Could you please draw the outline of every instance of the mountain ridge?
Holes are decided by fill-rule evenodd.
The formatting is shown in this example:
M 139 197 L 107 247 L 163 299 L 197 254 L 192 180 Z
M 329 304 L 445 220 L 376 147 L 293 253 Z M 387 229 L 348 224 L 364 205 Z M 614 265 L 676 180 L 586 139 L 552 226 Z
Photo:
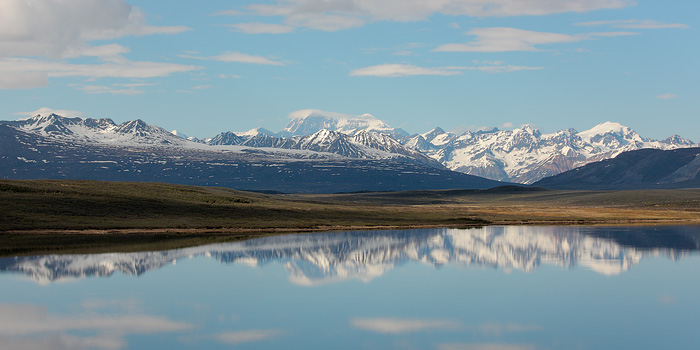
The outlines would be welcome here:
M 353 158 L 334 153 L 302 149 L 259 147 L 220 145 L 209 145 L 186 140 L 157 127 L 147 127 L 143 121 L 126 122 L 116 133 L 117 126 L 107 121 L 98 124 L 106 127 L 94 127 L 92 120 L 66 118 L 54 116 L 51 125 L 37 121 L 0 123 L 0 178 L 13 179 L 85 179 L 115 181 L 144 181 L 227 187 L 245 190 L 263 191 L 331 193 L 338 192 L 497 187 L 502 183 L 423 164 L 410 156 L 376 151 L 371 158 Z M 276 142 L 281 140 L 268 135 L 260 134 L 252 138 L 262 143 L 266 140 Z M 374 150 L 364 145 L 364 150 Z M 339 134 L 344 139 L 350 136 Z
M 1 123 L 35 134 L 80 142 L 90 141 L 137 146 L 146 144 L 201 149 L 210 146 L 236 146 L 241 148 L 274 149 L 282 152 L 294 150 L 330 153 L 353 159 L 396 160 L 450 170 L 499 181 L 527 184 L 594 162 L 612 158 L 623 152 L 645 148 L 666 149 L 686 148 L 698 145 L 677 135 L 673 135 L 661 141 L 642 137 L 629 127 L 613 122 L 604 122 L 582 132 L 570 129 L 544 134 L 530 124 L 511 130 L 494 129 L 456 134 L 445 131 L 439 127 L 425 133 L 409 136 L 402 130 L 393 128 L 370 114 L 355 116 L 318 110 L 302 110 L 290 114 L 291 121 L 283 131 L 275 133 L 263 128 L 252 129 L 246 132 L 225 131 L 209 139 L 184 138 L 181 131 L 169 132 L 138 119 L 117 125 L 111 119 L 67 118 L 53 114 L 45 115 L 40 114 L 28 119 Z
M 623 152 L 614 158 L 592 163 L 539 181 L 532 185 L 556 189 L 590 190 L 680 188 L 700 187 L 700 147 L 694 148 L 682 148 L 670 150 L 645 149 Z

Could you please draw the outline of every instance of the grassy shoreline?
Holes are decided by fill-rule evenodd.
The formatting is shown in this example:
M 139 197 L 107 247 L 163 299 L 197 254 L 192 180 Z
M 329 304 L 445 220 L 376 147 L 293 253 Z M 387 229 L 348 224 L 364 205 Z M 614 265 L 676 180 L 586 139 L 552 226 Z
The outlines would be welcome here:
M 400 229 L 439 227 L 468 227 L 490 225 L 581 225 L 642 224 L 700 224 L 700 190 L 602 191 L 556 191 L 507 187 L 488 190 L 462 190 L 329 194 L 299 194 L 273 195 L 238 191 L 222 188 L 186 186 L 156 183 L 108 182 L 71 180 L 0 180 L 0 256 L 54 253 L 159 250 L 202 244 L 241 240 L 278 234 L 348 230 Z

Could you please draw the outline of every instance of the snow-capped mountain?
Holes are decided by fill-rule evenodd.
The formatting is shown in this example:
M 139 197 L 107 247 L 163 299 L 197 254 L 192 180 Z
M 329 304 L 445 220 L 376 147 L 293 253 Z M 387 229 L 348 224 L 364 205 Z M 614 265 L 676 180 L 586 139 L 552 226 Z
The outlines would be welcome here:
M 425 165 L 436 168 L 442 168 L 499 181 L 531 184 L 545 177 L 552 176 L 593 162 L 612 158 L 623 152 L 647 148 L 664 150 L 697 146 L 691 141 L 675 135 L 661 141 L 644 138 L 631 129 L 618 123 L 606 122 L 582 132 L 570 129 L 544 135 L 530 124 L 513 130 L 468 131 L 458 135 L 437 128 L 408 138 L 403 130 L 393 128 L 369 114 L 357 116 L 314 110 L 292 112 L 290 124 L 278 134 L 259 127 L 245 132 L 224 132 L 210 139 L 200 140 L 193 137 L 185 139 L 180 131 L 169 132 L 159 127 L 149 125 L 141 120 L 129 121 L 118 125 L 109 119 L 66 118 L 54 114 L 37 116 L 23 120 L 2 123 L 21 131 L 48 138 L 75 143 L 96 143 L 101 145 L 171 147 L 190 149 L 207 149 L 221 151 L 221 147 L 236 147 L 237 151 L 254 148 L 256 152 L 274 152 L 297 158 L 299 154 L 291 154 L 291 150 L 315 153 L 310 158 L 327 157 L 332 154 L 348 159 L 379 160 L 392 160 Z
M 280 136 L 301 136 L 313 134 L 323 129 L 334 131 L 350 135 L 354 135 L 362 131 L 379 133 L 392 135 L 395 138 L 405 137 L 409 135 L 402 129 L 391 127 L 370 114 L 364 114 L 356 116 L 346 114 L 310 109 L 293 112 L 289 116 L 291 120 L 281 133 L 280 131 Z
M 239 145 L 247 140 L 233 132 L 223 132 L 205 142 L 210 145 Z
M 214 145 L 237 145 L 260 148 L 274 148 L 296 150 L 305 150 L 337 154 L 345 157 L 359 159 L 403 159 L 407 161 L 420 163 L 438 168 L 442 168 L 441 164 L 418 151 L 406 147 L 388 135 L 362 130 L 356 132 L 353 136 L 343 133 L 326 129 L 322 129 L 310 135 L 283 138 L 272 136 L 266 133 L 251 133 L 247 134 L 230 132 L 221 133 L 210 140 L 207 144 Z
M 182 145 L 188 143 L 184 139 L 159 127 L 150 125 L 139 119 L 122 123 L 118 125 L 108 118 L 96 119 L 89 118 L 85 119 L 78 117 L 67 118 L 54 114 L 39 114 L 33 117 L 16 121 L 2 122 L 21 131 L 52 138 L 79 143 L 84 142 L 93 142 L 123 146 L 132 145 Z
M 596 161 L 612 158 L 623 152 L 645 148 L 670 149 L 694 146 L 692 142 L 675 135 L 661 141 L 644 138 L 631 129 L 618 123 L 606 122 L 580 133 L 573 129 L 562 130 L 549 134 L 543 134 L 529 124 L 513 130 L 468 131 L 460 135 L 449 133 L 437 128 L 424 134 L 416 135 L 406 142 L 406 146 L 420 151 L 439 161 L 449 169 L 486 178 L 529 184 L 548 176 L 554 175 Z
M 210 245 L 158 252 L 117 253 L 86 255 L 52 255 L 33 257 L 0 258 L 0 271 L 24 273 L 39 283 L 49 283 L 68 279 L 110 276 L 116 272 L 135 276 L 170 265 L 179 260 L 200 257 L 210 257 L 226 264 L 241 264 L 256 267 L 275 261 L 283 263 L 293 283 L 309 285 L 355 279 L 367 282 L 409 262 L 418 262 L 433 266 L 446 265 L 488 267 L 509 270 L 533 271 L 541 264 L 550 264 L 567 268 L 583 267 L 605 275 L 621 274 L 637 264 L 646 256 L 666 255 L 673 259 L 699 249 L 700 245 L 692 227 L 679 227 L 668 229 L 661 235 L 655 234 L 653 240 L 641 233 L 624 229 L 607 229 L 603 231 L 608 238 L 600 238 L 595 235 L 596 229 L 577 227 L 530 227 L 526 226 L 490 227 L 469 229 L 429 229 L 401 231 L 369 231 L 275 236 L 240 242 Z M 619 237 L 626 245 L 615 242 Z
M 249 130 L 245 132 L 235 132 L 236 135 L 240 137 L 246 138 L 256 136 L 262 134 L 262 135 L 277 136 L 278 134 L 271 131 L 267 129 L 259 127 L 260 128 L 256 128 Z
M 206 141 L 189 138 L 176 130 L 169 132 L 159 127 L 150 125 L 139 119 L 117 125 L 110 119 L 98 119 L 68 118 L 53 114 L 48 115 L 37 115 L 31 118 L 5 123 L 19 130 L 47 137 L 80 143 L 85 142 L 119 145 L 168 145 L 189 148 L 201 148 L 205 145 L 216 146 L 239 146 L 257 148 L 273 148 L 331 153 L 349 158 L 364 159 L 395 159 L 416 162 L 435 167 L 442 168 L 439 163 L 419 152 L 405 147 L 388 136 L 360 130 L 352 136 L 339 132 L 322 129 L 310 135 L 287 138 L 276 137 L 272 132 L 263 128 L 258 128 L 243 132 L 224 132 Z
M 284 139 L 257 132 L 254 136 L 227 134 L 210 143 L 187 140 L 139 120 L 116 124 L 108 119 L 65 118 L 57 115 L 39 116 L 20 121 L 0 121 L 0 179 L 83 179 L 121 181 L 152 181 L 193 185 L 229 187 L 242 190 L 327 193 L 340 192 L 466 188 L 481 189 L 501 186 L 499 182 L 450 171 L 426 156 L 415 151 L 395 148 L 396 144 L 380 136 L 368 136 L 356 142 L 351 136 L 326 130 L 313 135 Z M 243 143 L 232 145 L 243 139 Z M 374 148 L 384 146 L 386 150 Z
M 176 130 L 172 130 L 171 133 L 172 134 L 176 136 L 180 137 L 184 139 L 189 139 L 190 137 L 180 131 Z

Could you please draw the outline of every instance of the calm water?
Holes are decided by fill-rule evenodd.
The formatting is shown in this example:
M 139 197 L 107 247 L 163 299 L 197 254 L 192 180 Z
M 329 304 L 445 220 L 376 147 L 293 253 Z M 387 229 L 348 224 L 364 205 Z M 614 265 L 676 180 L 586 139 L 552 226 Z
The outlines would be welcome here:
M 545 349 L 700 349 L 700 226 L 664 227 L 491 227 L 464 230 L 450 229 L 332 233 L 285 236 L 159 252 L 116 254 L 45 256 L 0 259 L 0 349 L 463 349 L 496 350 Z

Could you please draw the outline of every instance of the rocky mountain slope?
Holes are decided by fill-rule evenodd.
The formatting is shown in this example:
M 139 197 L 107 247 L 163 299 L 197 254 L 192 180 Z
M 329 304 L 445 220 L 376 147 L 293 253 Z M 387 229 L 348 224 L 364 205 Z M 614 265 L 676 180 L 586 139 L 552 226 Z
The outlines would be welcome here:
M 220 133 L 206 143 L 210 145 L 238 145 L 252 147 L 261 147 L 334 153 L 345 157 L 361 159 L 384 159 L 399 158 L 409 162 L 414 162 L 438 168 L 444 168 L 440 163 L 419 151 L 406 147 L 388 135 L 361 130 L 352 135 L 326 129 L 322 129 L 310 135 L 290 137 L 286 138 L 272 136 L 264 133 L 258 133 L 251 136 L 229 132 Z
M 528 125 L 512 130 L 467 131 L 461 134 L 455 134 L 436 128 L 426 133 L 409 136 L 404 130 L 393 128 L 370 114 L 355 116 L 317 110 L 302 110 L 290 114 L 291 120 L 285 129 L 279 133 L 264 132 L 264 134 L 277 137 L 308 136 L 324 129 L 353 136 L 363 132 L 388 136 L 409 149 L 420 152 L 451 170 L 496 180 L 527 184 L 593 162 L 614 157 L 622 152 L 647 148 L 662 149 L 666 150 L 696 146 L 693 142 L 676 135 L 660 141 L 642 137 L 633 130 L 618 123 L 608 122 L 599 124 L 588 130 L 580 132 L 573 129 L 562 130 L 549 134 L 543 134 L 535 128 Z M 408 154 L 402 150 L 399 154 Z M 236 135 L 244 136 L 242 132 Z
M 529 184 L 546 177 L 576 168 L 589 163 L 614 157 L 622 152 L 646 148 L 663 149 L 672 149 L 694 146 L 693 142 L 675 135 L 661 141 L 644 138 L 628 127 L 615 123 L 607 122 L 597 125 L 589 130 L 578 132 L 574 129 L 562 130 L 549 134 L 543 134 L 533 127 L 528 125 L 512 130 L 497 130 L 474 132 L 468 131 L 460 135 L 445 132 L 438 128 L 424 134 L 414 136 L 406 143 L 407 147 L 421 151 L 452 170 L 497 180 Z
M 312 152 L 316 158 L 337 156 L 341 159 L 385 161 L 414 164 L 439 169 L 445 169 L 499 181 L 527 184 L 597 161 L 612 158 L 623 152 L 649 148 L 665 150 L 698 146 L 691 141 L 675 135 L 661 141 L 644 138 L 628 127 L 607 121 L 581 133 L 571 128 L 546 135 L 529 125 L 512 130 L 467 131 L 461 134 L 450 133 L 438 128 L 422 134 L 408 136 L 403 130 L 394 128 L 368 114 L 356 116 L 313 110 L 303 110 L 291 114 L 289 125 L 278 134 L 260 127 L 246 132 L 223 132 L 210 139 L 182 138 L 182 132 L 169 133 L 161 128 L 149 125 L 141 120 L 130 121 L 118 125 L 109 119 L 66 118 L 55 115 L 39 115 L 25 120 L 0 122 L 19 131 L 57 141 L 97 144 L 101 147 L 154 146 L 203 151 L 221 150 L 228 147 L 263 154 L 292 154 L 291 158 L 300 158 L 304 152 Z
M 245 190 L 291 192 L 336 192 L 468 188 L 489 188 L 499 186 L 503 183 L 446 170 L 423 155 L 401 154 L 378 150 L 364 144 L 362 139 L 350 142 L 347 135 L 323 131 L 315 138 L 286 140 L 260 133 L 248 140 L 256 146 L 234 145 L 208 145 L 183 139 L 157 127 L 151 126 L 139 120 L 118 125 L 107 119 L 65 118 L 57 115 L 39 116 L 25 120 L 0 123 L 0 177 L 8 179 L 85 179 L 127 181 L 152 181 L 196 185 L 219 186 Z M 344 155 L 332 153 L 334 145 L 353 146 L 357 152 Z M 269 140 L 297 143 L 299 147 L 278 148 L 270 147 Z M 338 143 L 326 142 L 336 139 Z
M 559 189 L 639 189 L 662 188 L 695 188 L 700 187 L 700 148 L 684 148 L 672 150 L 645 149 L 626 152 L 620 154 L 614 158 L 588 164 L 582 167 L 568 171 L 558 175 L 540 180 L 534 184 L 535 186 Z

